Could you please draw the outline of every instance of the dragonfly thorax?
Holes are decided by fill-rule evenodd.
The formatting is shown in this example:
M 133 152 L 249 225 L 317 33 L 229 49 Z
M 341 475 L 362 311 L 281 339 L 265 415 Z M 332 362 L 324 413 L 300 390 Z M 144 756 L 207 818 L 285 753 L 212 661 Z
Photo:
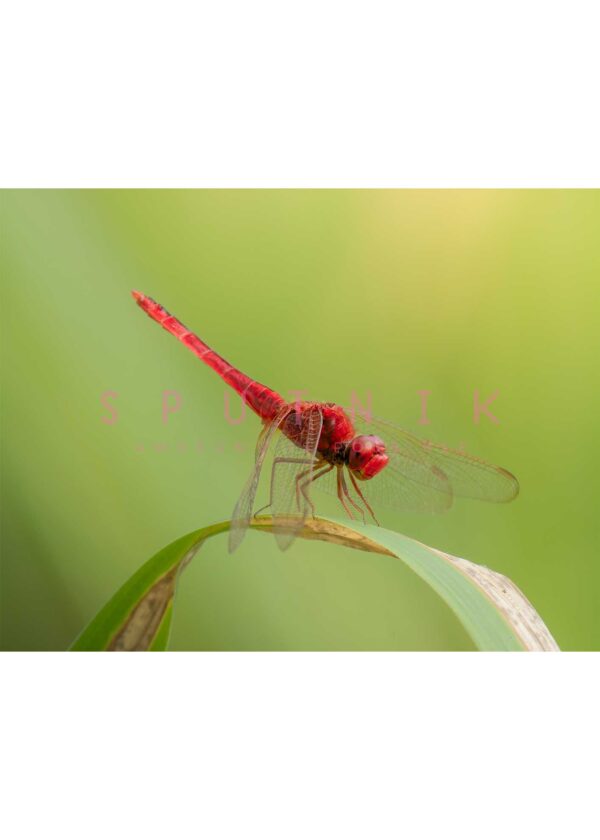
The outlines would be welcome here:
M 356 479 L 367 480 L 378 474 L 387 464 L 389 460 L 384 441 L 376 435 L 356 435 L 351 420 L 342 408 L 332 403 L 299 403 L 291 407 L 281 426 L 283 433 L 298 447 L 305 448 L 310 438 L 316 411 L 320 412 L 322 425 L 317 446 L 317 455 L 321 459 L 339 467 L 346 465 Z

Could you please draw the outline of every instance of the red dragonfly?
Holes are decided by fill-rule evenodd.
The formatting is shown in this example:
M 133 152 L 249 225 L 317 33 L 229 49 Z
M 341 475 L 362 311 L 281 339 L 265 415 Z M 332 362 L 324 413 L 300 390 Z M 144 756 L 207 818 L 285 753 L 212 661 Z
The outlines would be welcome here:
M 134 290 L 133 297 L 145 312 L 184 344 L 225 381 L 264 422 L 256 447 L 254 467 L 234 510 L 229 540 L 230 552 L 241 543 L 251 519 L 261 470 L 271 444 L 275 441 L 271 478 L 269 506 L 273 514 L 275 534 L 281 549 L 287 548 L 301 529 L 307 517 L 315 512 L 310 493 L 312 484 L 337 496 L 350 519 L 368 514 L 378 524 L 372 505 L 382 504 L 395 509 L 441 512 L 450 508 L 454 495 L 495 502 L 507 502 L 518 496 L 518 480 L 508 471 L 461 452 L 421 440 L 391 423 L 373 418 L 365 419 L 334 403 L 299 401 L 291 403 L 274 391 L 252 379 L 226 361 L 153 299 Z

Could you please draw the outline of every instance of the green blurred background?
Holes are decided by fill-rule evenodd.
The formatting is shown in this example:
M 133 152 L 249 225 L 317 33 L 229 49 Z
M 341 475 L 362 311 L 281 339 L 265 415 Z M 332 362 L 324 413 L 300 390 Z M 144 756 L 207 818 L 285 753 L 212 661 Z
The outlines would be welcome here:
M 519 500 L 504 507 L 460 500 L 445 517 L 383 514 L 383 524 L 508 575 L 523 589 L 564 649 L 600 649 L 600 559 L 598 555 L 600 481 L 598 342 L 600 283 L 600 195 L 594 191 L 6 191 L 1 194 L 2 498 L 1 640 L 3 649 L 64 649 L 118 586 L 158 549 L 186 532 L 228 517 L 250 468 L 259 423 L 251 416 L 235 427 L 224 420 L 224 386 L 215 374 L 138 310 L 128 292 L 135 287 L 161 302 L 230 361 L 277 390 L 308 389 L 311 397 L 347 403 L 351 393 L 372 394 L 374 412 L 426 437 L 466 449 L 512 470 L 522 483 Z M 451 611 L 397 560 L 300 540 L 283 555 L 269 536 L 251 532 L 237 554 L 228 556 L 224 536 L 208 542 L 181 580 L 171 647 L 179 649 L 470 649 L 472 645 Z M 501 422 L 473 424 L 473 392 L 498 393 L 491 409 Z M 183 407 L 162 424 L 162 391 L 179 391 Z M 419 390 L 429 390 L 429 427 L 419 426 Z M 106 391 L 116 392 L 117 422 L 100 400 Z M 335 500 L 315 493 L 321 513 L 338 513 Z

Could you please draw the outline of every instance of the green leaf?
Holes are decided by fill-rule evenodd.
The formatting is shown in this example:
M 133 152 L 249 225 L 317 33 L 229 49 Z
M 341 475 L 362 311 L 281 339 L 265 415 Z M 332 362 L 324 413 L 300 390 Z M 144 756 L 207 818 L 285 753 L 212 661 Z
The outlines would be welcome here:
M 397 533 L 370 525 L 350 524 L 333 519 L 314 518 L 306 522 L 299 536 L 306 539 L 317 539 L 346 546 L 350 548 L 392 556 L 402 561 L 432 587 L 454 612 L 479 650 L 558 650 L 555 640 L 533 607 L 511 580 L 489 569 L 450 555 Z M 207 539 L 229 530 L 230 522 L 222 522 L 184 536 L 161 550 L 142 566 L 115 594 L 71 646 L 76 651 L 121 650 L 167 650 L 174 600 L 179 576 Z M 270 532 L 273 527 L 272 517 L 257 517 L 249 526 L 257 531 Z

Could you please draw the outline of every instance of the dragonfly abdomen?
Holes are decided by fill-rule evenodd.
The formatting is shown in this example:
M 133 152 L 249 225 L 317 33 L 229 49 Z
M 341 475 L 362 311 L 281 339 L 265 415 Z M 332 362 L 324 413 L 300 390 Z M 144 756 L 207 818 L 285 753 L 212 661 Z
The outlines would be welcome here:
M 255 381 L 229 363 L 162 306 L 151 298 L 134 290 L 132 294 L 138 305 L 154 320 L 183 343 L 199 358 L 219 375 L 229 386 L 233 388 L 252 409 L 264 420 L 272 420 L 285 403 L 284 399 L 278 394 L 262 384 Z

